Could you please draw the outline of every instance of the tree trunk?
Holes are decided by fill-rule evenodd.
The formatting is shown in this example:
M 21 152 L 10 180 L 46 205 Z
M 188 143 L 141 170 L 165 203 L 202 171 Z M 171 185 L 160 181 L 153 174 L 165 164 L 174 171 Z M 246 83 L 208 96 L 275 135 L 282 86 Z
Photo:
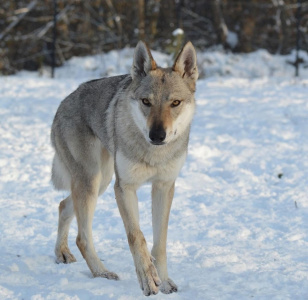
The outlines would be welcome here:
M 223 14 L 221 8 L 221 1 L 219 0 L 212 0 L 212 6 L 214 21 L 215 28 L 217 33 L 217 42 L 220 44 L 224 45 L 226 42 L 227 37 L 228 33 L 228 29 L 224 19 Z
M 145 1 L 143 0 L 138 0 L 138 16 L 139 20 L 138 24 L 139 34 L 139 40 L 145 40 Z
M 157 26 L 160 10 L 160 0 L 156 0 L 154 1 L 149 1 L 147 7 L 148 17 L 150 21 L 150 39 L 151 45 L 155 40 L 155 39 L 157 32 Z

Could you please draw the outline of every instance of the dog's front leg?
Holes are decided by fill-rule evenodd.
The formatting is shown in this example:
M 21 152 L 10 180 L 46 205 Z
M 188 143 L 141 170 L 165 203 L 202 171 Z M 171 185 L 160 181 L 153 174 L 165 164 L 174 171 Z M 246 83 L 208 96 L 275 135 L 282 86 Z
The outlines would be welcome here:
M 131 252 L 132 253 L 140 286 L 146 296 L 158 293 L 161 282 L 160 278 L 158 276 L 157 271 L 152 261 L 152 258 L 147 248 L 146 241 L 143 234 L 140 229 L 139 222 L 138 201 L 136 193 L 136 189 L 133 185 L 125 184 L 121 185 L 121 181 L 117 178 L 115 185 L 115 194 L 120 213 L 123 220 Z
M 177 291 L 177 287 L 175 283 L 169 278 L 167 268 L 166 243 L 167 237 L 168 223 L 171 206 L 174 194 L 174 181 L 154 181 L 152 187 L 152 212 L 153 234 L 154 246 L 153 244 L 152 254 L 155 259 L 155 264 L 157 268 L 159 276 L 162 281 L 160 288 L 161 292 L 167 294 L 172 293 Z

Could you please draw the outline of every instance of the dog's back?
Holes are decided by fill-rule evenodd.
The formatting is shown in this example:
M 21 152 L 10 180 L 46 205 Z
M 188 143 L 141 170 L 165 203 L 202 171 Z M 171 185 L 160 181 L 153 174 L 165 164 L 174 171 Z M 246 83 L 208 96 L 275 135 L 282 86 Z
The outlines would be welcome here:
M 52 181 L 56 189 L 63 190 L 70 190 L 71 186 L 71 173 L 78 173 L 78 169 L 72 167 L 76 164 L 72 154 L 80 157 L 87 153 L 87 148 L 97 142 L 97 138 L 100 137 L 100 142 L 105 143 L 104 147 L 108 147 L 107 131 L 108 131 L 106 122 L 107 120 L 106 112 L 112 100 L 116 99 L 116 94 L 120 91 L 125 90 L 131 81 L 130 75 L 123 75 L 106 78 L 103 78 L 89 81 L 82 84 L 72 93 L 61 102 L 54 119 L 51 132 L 51 141 L 55 151 L 52 168 Z M 82 143 L 82 148 L 78 147 L 79 142 Z

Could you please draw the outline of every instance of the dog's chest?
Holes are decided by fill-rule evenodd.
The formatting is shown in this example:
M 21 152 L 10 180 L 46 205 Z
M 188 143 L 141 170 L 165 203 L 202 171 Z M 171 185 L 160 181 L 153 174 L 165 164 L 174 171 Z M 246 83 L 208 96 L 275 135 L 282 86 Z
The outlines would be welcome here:
M 153 165 L 143 162 L 138 162 L 132 161 L 120 152 L 117 152 L 116 159 L 116 166 L 118 175 L 122 181 L 128 184 L 136 185 L 138 186 L 145 182 L 158 180 L 159 181 L 174 181 L 178 175 L 180 170 L 185 162 L 186 152 L 181 156 L 171 160 L 163 164 Z

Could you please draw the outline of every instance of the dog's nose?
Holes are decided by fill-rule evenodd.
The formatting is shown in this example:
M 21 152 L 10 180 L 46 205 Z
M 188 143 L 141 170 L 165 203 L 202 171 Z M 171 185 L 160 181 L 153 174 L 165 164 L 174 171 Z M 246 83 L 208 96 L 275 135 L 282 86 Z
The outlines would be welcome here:
M 162 125 L 158 125 L 160 126 L 153 126 L 151 130 L 150 131 L 149 136 L 151 140 L 152 143 L 157 145 L 161 145 L 165 139 L 166 137 L 166 133 Z

